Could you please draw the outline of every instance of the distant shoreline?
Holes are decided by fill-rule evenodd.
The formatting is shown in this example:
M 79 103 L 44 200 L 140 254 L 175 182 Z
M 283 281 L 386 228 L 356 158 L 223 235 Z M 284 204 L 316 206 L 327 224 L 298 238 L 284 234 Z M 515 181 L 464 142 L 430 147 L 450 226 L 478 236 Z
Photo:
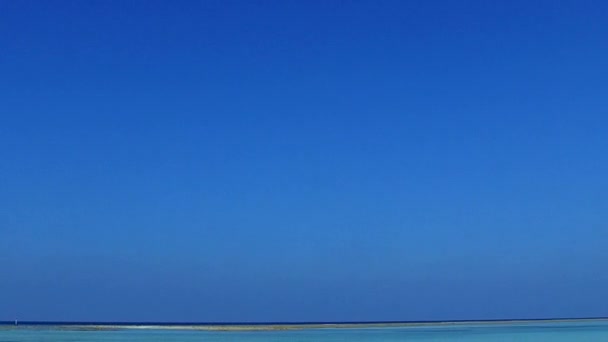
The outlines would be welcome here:
M 47 328 L 61 330 L 96 331 L 127 330 L 178 330 L 201 331 L 274 331 L 320 329 L 347 329 L 370 328 L 425 327 L 455 326 L 466 325 L 491 325 L 514 324 L 594 322 L 608 322 L 608 318 L 559 318 L 557 319 L 520 319 L 498 320 L 475 320 L 402 322 L 343 322 L 279 323 L 150 323 L 110 322 L 106 323 L 100 322 L 20 322 L 16 326 L 14 321 L 1 321 L 0 325 L 6 328 Z

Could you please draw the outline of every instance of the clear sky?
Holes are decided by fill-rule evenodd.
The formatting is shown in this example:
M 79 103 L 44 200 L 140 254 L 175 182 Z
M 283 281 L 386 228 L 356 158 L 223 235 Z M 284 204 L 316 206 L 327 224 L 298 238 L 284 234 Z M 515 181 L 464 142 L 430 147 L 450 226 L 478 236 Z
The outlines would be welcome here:
M 608 1 L 30 1 L 0 1 L 0 319 L 148 321 L 298 321 L 484 319 L 608 315 L 608 152 Z

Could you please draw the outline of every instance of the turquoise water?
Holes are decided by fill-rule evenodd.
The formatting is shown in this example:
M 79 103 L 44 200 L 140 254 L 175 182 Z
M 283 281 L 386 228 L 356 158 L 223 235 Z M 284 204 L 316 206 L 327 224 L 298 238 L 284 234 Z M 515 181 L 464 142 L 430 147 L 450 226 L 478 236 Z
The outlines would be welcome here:
M 109 331 L 78 331 L 67 328 L 47 327 L 0 327 L 0 342 L 56 342 L 63 341 L 67 342 L 138 341 L 154 342 L 158 341 L 171 342 L 175 341 L 240 342 L 284 341 L 292 342 L 327 341 L 377 342 L 382 341 L 446 341 L 472 342 L 479 341 L 495 342 L 502 341 L 540 342 L 549 341 L 553 342 L 570 341 L 585 342 L 608 341 L 608 322 L 567 323 L 474 325 L 418 327 L 347 329 L 329 329 L 281 331 L 237 332 L 220 332 L 175 330 L 133 329 Z

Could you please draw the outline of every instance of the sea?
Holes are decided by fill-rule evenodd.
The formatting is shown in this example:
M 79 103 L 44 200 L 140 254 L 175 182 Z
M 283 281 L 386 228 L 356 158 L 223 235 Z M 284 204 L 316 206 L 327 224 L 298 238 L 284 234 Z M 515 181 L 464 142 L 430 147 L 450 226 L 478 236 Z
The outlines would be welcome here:
M 116 342 L 121 341 L 130 342 L 192 342 L 196 341 L 217 342 L 306 342 L 319 341 L 336 342 L 340 341 L 359 342 L 419 341 L 430 342 L 436 341 L 449 342 L 453 341 L 464 342 L 502 342 L 506 341 L 527 342 L 560 342 L 564 341 L 583 342 L 608 342 L 608 320 L 583 320 L 579 321 L 533 322 L 503 322 L 463 323 L 453 324 L 445 323 L 405 326 L 361 327 L 354 326 L 334 328 L 302 328 L 283 330 L 230 331 L 194 330 L 182 327 L 173 328 L 160 325 L 109 327 L 101 325 L 88 326 L 69 324 L 17 324 L 6 322 L 0 325 L 0 342 Z

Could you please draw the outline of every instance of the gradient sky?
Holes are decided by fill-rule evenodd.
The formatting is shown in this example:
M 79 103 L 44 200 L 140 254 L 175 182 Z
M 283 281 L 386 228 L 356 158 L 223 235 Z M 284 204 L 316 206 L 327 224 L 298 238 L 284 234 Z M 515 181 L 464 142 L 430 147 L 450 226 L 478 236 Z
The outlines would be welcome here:
M 227 321 L 424 320 L 608 316 L 608 23 L 607 1 L 156 1 L 0 1 L 0 320 Z

